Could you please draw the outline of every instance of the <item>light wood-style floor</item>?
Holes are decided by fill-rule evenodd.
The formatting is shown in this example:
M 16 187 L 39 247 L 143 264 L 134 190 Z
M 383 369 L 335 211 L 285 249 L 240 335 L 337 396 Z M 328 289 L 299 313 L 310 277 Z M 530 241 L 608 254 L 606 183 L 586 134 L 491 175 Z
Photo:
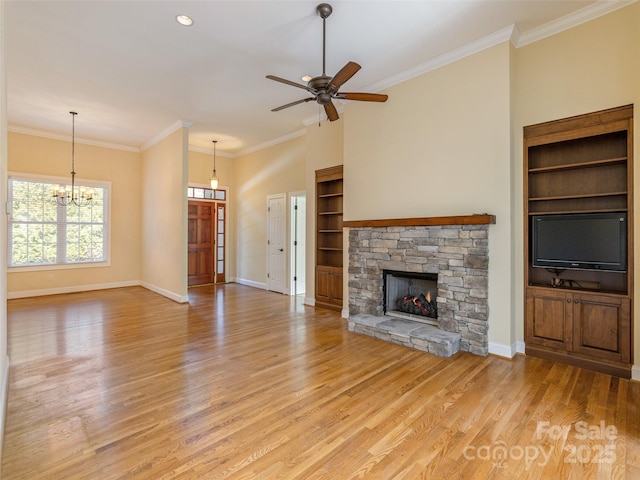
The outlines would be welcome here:
M 76 479 L 332 479 L 583 479 L 640 479 L 640 383 L 523 356 L 510 360 L 490 356 L 485 358 L 463 353 L 447 360 L 346 331 L 346 321 L 331 311 L 303 306 L 300 300 L 235 284 L 190 289 L 190 305 L 178 304 L 139 287 L 9 301 L 8 330 L 11 367 L 2 474 L 3 480 Z

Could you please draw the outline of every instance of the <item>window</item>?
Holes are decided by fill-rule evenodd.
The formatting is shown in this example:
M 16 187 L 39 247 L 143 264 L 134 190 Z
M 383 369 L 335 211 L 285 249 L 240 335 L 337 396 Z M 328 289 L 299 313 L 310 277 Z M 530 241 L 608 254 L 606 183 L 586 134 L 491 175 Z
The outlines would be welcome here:
M 197 199 L 216 200 L 226 201 L 226 190 L 222 189 L 214 189 L 199 187 L 188 187 L 187 192 L 187 198 Z
M 54 184 L 65 183 L 69 180 L 49 177 L 30 177 L 10 174 L 8 189 L 9 220 L 8 225 L 8 267 L 26 267 L 106 263 L 108 259 L 108 223 L 108 203 L 109 183 L 82 183 L 94 189 L 93 201 L 87 206 L 79 207 L 72 205 L 64 207 L 57 204 L 52 196 L 52 188 Z

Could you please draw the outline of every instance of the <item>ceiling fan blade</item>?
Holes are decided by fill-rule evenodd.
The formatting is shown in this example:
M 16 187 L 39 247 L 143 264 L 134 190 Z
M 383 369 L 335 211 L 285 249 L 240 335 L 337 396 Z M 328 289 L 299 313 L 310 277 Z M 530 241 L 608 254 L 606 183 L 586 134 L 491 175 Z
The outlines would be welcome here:
M 266 78 L 269 79 L 282 83 L 303 89 L 311 92 L 314 93 L 308 86 L 298 83 L 279 77 L 271 75 L 267 75 Z
M 336 98 L 348 100 L 361 101 L 380 102 L 384 102 L 388 99 L 388 95 L 381 94 L 363 93 L 353 93 L 341 92 L 334 96 Z
M 332 78 L 330 82 L 328 87 L 328 91 L 333 94 L 333 93 L 337 92 L 341 85 L 347 81 L 356 73 L 361 69 L 360 65 L 354 62 L 350 61 Z
M 282 110 L 287 108 L 293 106 L 311 101 L 316 99 L 313 97 L 308 97 L 310 98 L 303 99 L 289 103 L 273 109 L 270 111 L 274 112 Z
M 338 120 L 339 116 L 337 111 L 333 103 L 331 102 L 324 106 L 327 117 L 329 121 L 333 121 Z

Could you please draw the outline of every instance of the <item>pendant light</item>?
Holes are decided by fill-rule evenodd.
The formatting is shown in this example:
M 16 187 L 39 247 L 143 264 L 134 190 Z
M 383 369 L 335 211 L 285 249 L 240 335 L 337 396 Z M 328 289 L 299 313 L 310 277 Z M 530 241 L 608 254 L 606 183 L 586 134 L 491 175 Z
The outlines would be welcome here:
M 71 185 L 53 185 L 53 195 L 58 205 L 64 206 L 73 205 L 80 206 L 88 205 L 91 201 L 94 193 L 92 188 L 75 185 L 75 118 L 77 112 L 69 112 L 72 116 L 72 151 L 71 158 L 72 162 L 71 179 Z
M 219 184 L 219 179 L 216 172 L 216 146 L 217 140 L 213 140 L 214 148 L 214 155 L 213 170 L 212 175 L 210 178 L 210 184 L 212 189 L 217 189 Z

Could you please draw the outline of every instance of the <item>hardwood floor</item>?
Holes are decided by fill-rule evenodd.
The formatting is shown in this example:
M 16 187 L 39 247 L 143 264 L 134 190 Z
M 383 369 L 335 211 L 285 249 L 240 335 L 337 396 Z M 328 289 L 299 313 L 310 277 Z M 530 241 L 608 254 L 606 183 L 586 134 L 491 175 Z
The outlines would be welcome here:
M 300 300 L 235 284 L 190 289 L 190 304 L 180 305 L 139 287 L 8 301 L 8 332 L 11 366 L 2 478 L 7 480 L 72 479 L 385 479 L 516 479 L 640 478 L 640 383 L 520 355 L 513 360 L 460 353 L 448 360 L 346 331 L 346 321 L 332 311 L 303 306 Z

